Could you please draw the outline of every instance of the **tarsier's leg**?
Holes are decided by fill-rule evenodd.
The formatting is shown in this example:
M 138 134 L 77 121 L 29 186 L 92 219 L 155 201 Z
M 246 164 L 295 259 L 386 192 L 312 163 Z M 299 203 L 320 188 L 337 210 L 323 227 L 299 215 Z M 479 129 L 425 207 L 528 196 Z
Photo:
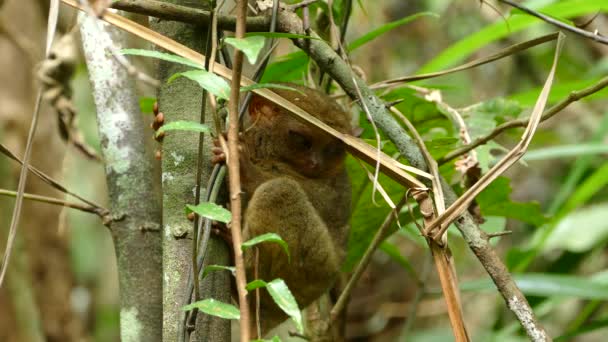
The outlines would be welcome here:
M 249 203 L 245 216 L 244 240 L 266 233 L 277 233 L 288 244 L 291 257 L 290 261 L 281 247 L 274 243 L 263 243 L 258 246 L 258 278 L 267 281 L 279 278 L 284 280 L 294 295 L 302 309 L 331 287 L 340 269 L 328 229 L 298 183 L 291 179 L 283 177 L 270 180 L 260 185 L 255 191 Z M 281 322 L 285 317 L 263 290 L 262 302 L 261 319 L 263 327 L 269 328 Z M 248 279 L 254 279 L 255 254 L 253 250 L 245 253 Z

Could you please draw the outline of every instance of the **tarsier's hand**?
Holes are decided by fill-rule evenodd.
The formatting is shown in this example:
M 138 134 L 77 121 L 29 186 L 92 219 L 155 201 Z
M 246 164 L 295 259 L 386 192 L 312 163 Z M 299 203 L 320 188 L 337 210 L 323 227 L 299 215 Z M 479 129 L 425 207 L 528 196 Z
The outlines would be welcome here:
M 158 101 L 156 101 L 153 106 L 153 112 L 155 117 L 154 120 L 150 126 L 155 132 L 154 139 L 161 144 L 165 136 L 164 132 L 157 135 L 156 132 L 163 126 L 165 121 L 164 118 L 164 113 L 160 112 L 159 109 Z M 155 158 L 160 160 L 162 156 L 160 148 L 155 151 Z

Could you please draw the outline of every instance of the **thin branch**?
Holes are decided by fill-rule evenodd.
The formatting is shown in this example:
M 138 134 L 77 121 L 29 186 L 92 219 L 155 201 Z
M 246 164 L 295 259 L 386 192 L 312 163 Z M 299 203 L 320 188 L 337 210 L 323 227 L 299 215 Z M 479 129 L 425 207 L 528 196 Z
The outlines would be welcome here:
M 106 211 L 103 207 L 74 193 L 61 184 L 57 181 L 32 165 L 28 165 L 27 167 L 29 171 L 46 183 L 56 189 L 77 199 L 78 199 L 92 207 L 94 207 L 101 211 L 105 210 Z M 10 158 L 22 165 L 23 165 L 23 161 L 18 157 L 4 145 L 0 143 L 0 152 Z
M 62 199 L 51 197 L 26 193 L 24 193 L 22 198 L 29 200 L 50 204 L 57 205 L 74 209 L 94 214 L 100 217 L 104 222 L 107 220 L 107 216 L 109 212 L 101 207 L 102 211 L 95 207 L 67 201 Z M 0 189 L 0 195 L 3 196 L 16 197 L 18 192 L 3 189 Z
M 560 21 L 548 16 L 528 8 L 512 1 L 508 0 L 497 0 L 500 2 L 507 4 L 524 12 L 530 15 L 538 18 L 548 23 L 557 27 L 576 34 L 581 36 L 595 41 L 604 44 L 608 45 L 608 38 L 601 35 L 597 32 L 592 32 L 575 27 L 564 23 Z
M 33 144 L 33 140 L 37 127 L 42 96 L 42 88 L 39 88 L 36 103 L 27 139 L 23 162 L 20 172 L 19 181 L 17 189 L 17 194 L 13 210 L 11 222 L 9 229 L 9 233 L 5 251 L 2 261 L 0 273 L 0 287 L 2 286 L 12 251 L 20 219 L 25 187 L 28 174 L 28 168 Z
M 503 132 L 508 129 L 519 127 L 526 127 L 529 120 L 525 118 L 507 122 L 498 126 L 491 132 L 488 135 L 478 138 L 470 144 L 461 147 L 449 153 L 437 161 L 441 165 L 457 157 L 467 153 L 477 147 L 484 144 L 493 139 Z M 573 91 L 564 99 L 544 112 L 540 120 L 542 122 L 552 117 L 572 103 L 578 101 L 599 91 L 607 87 L 608 85 L 608 75 L 595 84 L 586 88 L 577 91 Z
M 116 9 L 139 14 L 155 17 L 160 19 L 176 21 L 198 25 L 207 25 L 210 23 L 211 15 L 209 11 L 152 0 L 119 0 L 112 3 L 110 7 Z M 270 18 L 267 16 L 246 17 L 247 31 L 267 31 L 270 26 Z M 224 30 L 234 31 L 236 26 L 236 16 L 218 16 L 218 28 Z
M 230 224 L 235 261 L 236 271 L 236 284 L 238 295 L 238 299 L 240 310 L 240 332 L 241 342 L 248 342 L 250 339 L 250 310 L 247 296 L 245 266 L 243 258 L 241 228 L 242 209 L 241 204 L 242 194 L 240 178 L 239 151 L 239 101 L 241 77 L 243 61 L 243 52 L 237 48 L 234 53 L 233 64 L 233 76 L 231 82 L 231 88 L 229 108 L 228 149 L 229 151 L 227 160 L 229 176 L 230 199 L 232 218 Z M 239 0 L 237 3 L 237 21 L 235 38 L 244 38 L 246 26 L 247 0 Z

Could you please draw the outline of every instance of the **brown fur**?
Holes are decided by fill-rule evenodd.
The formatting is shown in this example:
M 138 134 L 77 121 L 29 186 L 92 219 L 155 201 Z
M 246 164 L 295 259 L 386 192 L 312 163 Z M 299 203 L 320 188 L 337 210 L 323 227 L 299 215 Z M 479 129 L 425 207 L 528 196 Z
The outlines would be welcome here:
M 253 97 L 249 110 L 250 114 L 241 139 L 241 183 L 247 202 L 244 221 L 244 240 L 269 232 L 277 233 L 287 242 L 291 256 L 291 262 L 278 244 L 264 243 L 258 245 L 259 253 L 258 278 L 267 281 L 281 277 L 291 290 L 300 308 L 304 308 L 330 289 L 336 278 L 345 254 L 349 225 L 351 193 L 349 180 L 344 167 L 345 152 L 340 142 L 299 122 L 279 107 L 260 97 Z M 350 115 L 342 110 L 338 104 L 324 94 L 308 88 L 289 84 L 300 91 L 275 90 L 277 93 L 341 132 L 351 132 Z M 266 293 L 261 290 L 261 324 L 264 333 L 287 318 Z M 253 250 L 245 253 L 248 279 L 254 280 L 255 255 Z M 255 295 L 251 293 L 252 309 Z

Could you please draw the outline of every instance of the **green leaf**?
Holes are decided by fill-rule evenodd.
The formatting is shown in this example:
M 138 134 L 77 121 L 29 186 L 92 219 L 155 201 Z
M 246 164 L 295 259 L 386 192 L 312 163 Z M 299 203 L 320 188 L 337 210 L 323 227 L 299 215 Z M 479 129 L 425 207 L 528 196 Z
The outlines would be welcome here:
M 429 152 L 434 159 L 439 159 L 458 146 L 460 140 L 456 138 L 437 138 L 430 141 L 425 141 L 425 144 Z
M 192 70 L 184 72 L 173 74 L 169 79 L 168 82 L 172 82 L 174 80 L 179 77 L 185 77 L 194 81 L 198 83 L 200 87 L 201 87 L 217 97 L 223 99 L 228 99 L 230 95 L 230 86 L 226 80 L 221 77 L 209 72 L 205 70 Z
M 266 288 L 276 304 L 294 321 L 299 332 L 302 333 L 303 331 L 303 325 L 301 312 L 295 299 L 285 283 L 282 279 L 276 279 L 266 284 Z
M 265 281 L 258 279 L 257 279 L 250 282 L 246 285 L 246 290 L 248 291 L 252 291 L 259 288 L 263 288 L 266 287 L 267 283 Z
M 281 58 L 274 62 L 268 65 L 260 81 L 264 83 L 271 82 L 294 82 L 298 83 L 306 72 L 309 62 L 309 57 L 303 53 L 292 58 Z M 286 56 L 290 56 L 299 53 L 294 53 Z
M 277 305 L 293 320 L 297 327 L 299 332 L 303 332 L 303 328 L 301 312 L 295 299 L 285 283 L 282 279 L 276 279 L 268 283 L 262 280 L 258 279 L 250 282 L 246 285 L 246 291 L 252 291 L 256 289 L 265 287 Z
M 240 91 L 242 92 L 249 91 L 256 89 L 267 88 L 272 89 L 272 88 L 276 89 L 280 89 L 294 91 L 304 94 L 302 92 L 295 88 L 280 84 L 268 83 L 257 83 L 249 86 L 241 87 Z
M 156 102 L 156 98 L 150 97 L 140 97 L 139 99 L 139 103 L 140 109 L 142 113 L 153 113 L 154 103 Z
M 210 273 L 214 271 L 218 271 L 225 270 L 230 272 L 234 276 L 236 271 L 235 267 L 220 265 L 209 265 L 204 268 L 203 273 L 201 279 L 203 279 Z
M 569 198 L 565 204 L 562 212 L 567 212 L 585 203 L 608 184 L 608 163 L 604 163 L 601 167 L 596 170 L 579 185 Z
M 604 203 L 582 208 L 571 213 L 561 220 L 543 245 L 542 250 L 546 252 L 556 249 L 562 249 L 577 253 L 586 252 L 599 245 L 605 243 L 608 238 L 608 203 Z
M 259 36 L 249 36 L 245 38 L 234 38 L 230 37 L 223 39 L 227 44 L 231 45 L 240 50 L 246 55 L 248 59 L 251 64 L 255 64 L 257 60 L 259 53 L 264 46 L 265 41 L 265 37 Z
M 309 60 L 308 56 L 304 53 L 300 51 L 279 57 L 276 61 L 268 65 L 260 82 L 264 83 L 273 82 L 279 82 L 296 81 L 302 79 L 307 69 Z
M 190 61 L 190 60 L 183 57 L 172 54 L 151 50 L 139 49 L 123 49 L 119 52 L 126 55 L 134 55 L 138 56 L 149 57 L 159 59 L 166 61 L 185 65 L 199 69 L 204 69 L 204 65 Z
M 525 295 L 529 295 L 545 297 L 555 296 L 566 297 L 575 297 L 583 299 L 593 299 L 608 300 L 608 284 L 591 278 L 567 275 L 548 274 L 536 273 L 527 273 L 523 274 L 514 275 L 515 282 Z M 484 290 L 497 291 L 494 283 L 487 278 L 482 280 L 462 282 L 459 287 L 464 291 L 479 291 Z
M 352 51 L 371 41 L 389 31 L 418 19 L 418 18 L 426 16 L 439 17 L 437 14 L 429 12 L 421 12 L 383 25 L 371 31 L 356 39 L 348 45 L 348 50 Z
M 497 98 L 476 104 L 464 113 L 464 120 L 467 125 L 470 136 L 474 140 L 482 136 L 489 134 L 496 126 L 496 125 L 518 117 L 522 111 L 522 108 L 518 102 L 501 98 Z
M 208 202 L 202 202 L 195 206 L 193 205 L 187 205 L 188 209 L 203 217 L 225 223 L 231 222 L 231 212 L 221 206 L 214 203 Z
M 539 204 L 534 202 L 526 203 L 516 202 L 512 202 L 509 197 L 511 193 L 510 180 L 505 177 L 499 177 L 477 196 L 477 201 L 480 207 L 482 215 L 495 216 L 502 216 L 512 218 L 538 226 L 542 225 L 548 220 L 542 213 Z
M 221 302 L 214 299 L 206 299 L 184 306 L 183 309 L 185 311 L 189 311 L 195 309 L 195 308 L 209 315 L 227 319 L 240 319 L 240 312 L 238 308 L 233 305 Z
M 271 242 L 279 244 L 283 249 L 287 255 L 289 261 L 290 255 L 287 243 L 276 233 L 266 233 L 255 237 L 247 241 L 242 243 L 241 247 L 243 251 L 256 245 L 260 243 L 267 242 Z
M 210 131 L 208 126 L 201 124 L 197 122 L 189 121 L 175 121 L 162 125 L 156 133 L 156 135 L 167 131 L 178 130 L 197 132 L 204 133 L 209 133 Z
M 528 16 L 523 16 L 519 15 L 510 17 L 506 21 L 500 20 L 472 34 L 450 46 L 418 70 L 419 74 L 437 71 L 450 67 L 463 60 L 486 45 L 512 35 L 530 26 L 544 23 L 539 19 Z M 581 16 L 587 14 L 594 14 L 599 12 L 608 10 L 608 2 L 604 0 L 588 1 L 590 0 L 572 0 L 553 3 L 539 9 L 544 13 L 554 16 L 565 18 Z
M 529 161 L 564 158 L 571 157 L 577 157 L 585 155 L 603 154 L 608 153 L 608 144 L 597 143 L 595 144 L 588 144 L 566 145 L 547 147 L 541 149 L 531 150 L 527 152 L 523 157 L 524 161 Z

